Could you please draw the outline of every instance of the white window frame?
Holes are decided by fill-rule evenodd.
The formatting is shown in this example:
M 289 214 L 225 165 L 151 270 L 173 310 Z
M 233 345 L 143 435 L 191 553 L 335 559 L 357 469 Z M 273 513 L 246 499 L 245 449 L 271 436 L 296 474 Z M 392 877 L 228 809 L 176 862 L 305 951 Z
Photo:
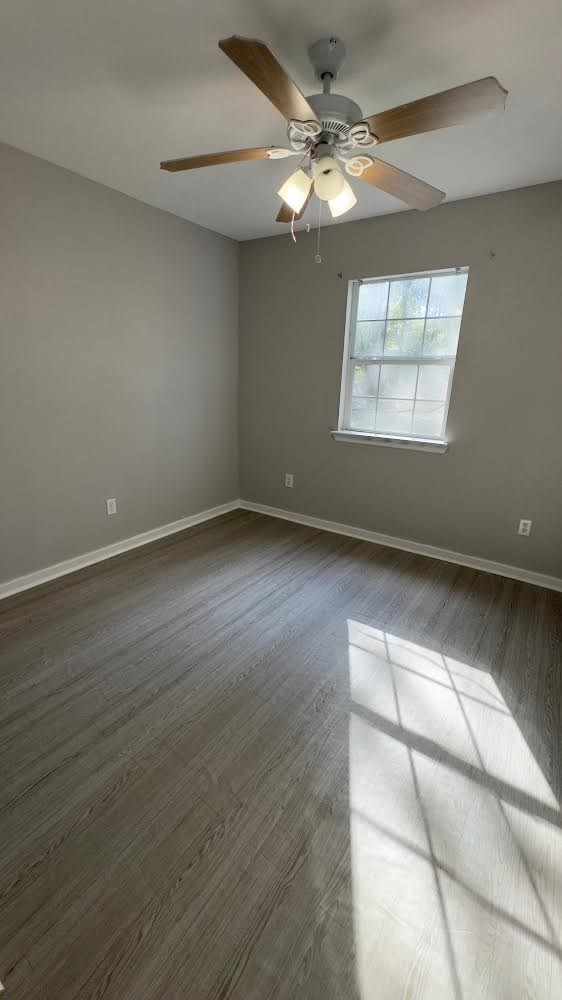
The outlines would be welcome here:
M 367 358 L 352 355 L 351 350 L 356 327 L 359 290 L 362 285 L 405 279 L 431 278 L 469 272 L 468 266 L 456 266 L 451 268 L 376 277 L 365 279 L 354 279 L 349 282 L 341 382 L 338 427 L 332 434 L 336 440 L 382 445 L 438 452 L 445 452 L 448 446 L 446 434 L 450 398 L 457 355 L 407 357 L 403 356 L 375 356 Z M 354 365 L 364 363 L 383 365 L 393 364 L 408 365 L 441 365 L 448 368 L 450 373 L 445 403 L 441 436 L 430 438 L 404 434 L 396 435 L 386 433 L 361 431 L 350 428 L 351 389 Z M 427 312 L 424 321 L 424 331 L 427 318 Z M 428 294 L 428 302 L 431 289 L 431 283 Z M 461 314 L 461 329 L 463 315 Z

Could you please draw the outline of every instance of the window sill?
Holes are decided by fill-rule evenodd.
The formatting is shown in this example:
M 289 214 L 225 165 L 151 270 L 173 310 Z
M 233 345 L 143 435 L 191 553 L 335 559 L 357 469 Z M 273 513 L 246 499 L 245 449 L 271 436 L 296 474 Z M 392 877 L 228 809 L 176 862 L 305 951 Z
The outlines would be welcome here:
M 449 447 L 447 442 L 433 439 L 415 438 L 405 438 L 347 430 L 334 430 L 330 432 L 336 441 L 359 444 L 364 444 L 437 453 L 445 453 Z

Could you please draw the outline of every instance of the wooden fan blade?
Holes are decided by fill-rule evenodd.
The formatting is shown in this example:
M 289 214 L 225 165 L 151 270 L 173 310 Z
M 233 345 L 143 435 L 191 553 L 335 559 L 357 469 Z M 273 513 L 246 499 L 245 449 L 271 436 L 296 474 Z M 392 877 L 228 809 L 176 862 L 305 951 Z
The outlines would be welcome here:
M 280 223 L 290 223 L 293 217 L 293 211 L 289 205 L 283 202 L 276 217 L 276 221 Z M 295 213 L 295 219 L 298 217 Z
M 401 200 L 411 207 L 421 210 L 426 210 L 439 204 L 445 198 L 445 193 L 435 188 L 392 165 L 375 158 L 371 166 L 363 170 L 358 179 L 366 182 Z
M 291 223 L 293 216 L 293 210 L 287 203 L 283 202 L 281 207 L 276 217 L 276 221 L 280 223 Z M 302 209 L 294 215 L 294 221 L 298 221 L 303 217 L 313 192 L 312 184 L 310 190 Z
M 162 161 L 160 165 L 161 169 L 173 172 L 193 169 L 203 167 L 240 161 L 269 159 L 269 148 L 262 148 L 255 148 L 243 149 L 207 154 L 198 156 Z
M 279 63 L 265 44 L 258 40 L 234 36 L 219 41 L 219 47 L 235 64 L 261 91 L 274 105 L 288 121 L 294 119 L 301 121 L 317 121 L 317 117 L 301 91 Z
M 371 131 L 378 139 L 380 143 L 464 123 L 471 119 L 487 112 L 498 112 L 504 109 L 507 93 L 495 77 L 487 77 L 397 107 L 364 119 L 368 124 Z

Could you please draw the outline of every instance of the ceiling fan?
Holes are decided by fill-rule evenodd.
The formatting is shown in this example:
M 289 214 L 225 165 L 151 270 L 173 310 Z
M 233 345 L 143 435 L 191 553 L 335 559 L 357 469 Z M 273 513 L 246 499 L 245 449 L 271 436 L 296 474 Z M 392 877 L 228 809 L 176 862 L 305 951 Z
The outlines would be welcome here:
M 317 79 L 322 80 L 323 92 L 305 97 L 265 44 L 258 40 L 234 36 L 219 41 L 219 47 L 262 92 L 286 119 L 289 148 L 265 147 L 242 149 L 163 161 L 160 168 L 173 172 L 239 161 L 282 158 L 300 154 L 300 165 L 278 191 L 283 203 L 276 218 L 279 223 L 301 218 L 313 193 L 322 201 L 327 201 L 333 218 L 342 215 L 353 207 L 357 200 L 344 172 L 396 197 L 412 208 L 426 210 L 440 203 L 446 194 L 390 164 L 372 156 L 370 150 L 380 143 L 463 123 L 483 113 L 504 110 L 507 93 L 495 77 L 487 77 L 366 117 L 356 102 L 344 96 L 331 93 L 331 87 L 345 59 L 345 44 L 336 37 L 321 39 L 310 46 L 308 53 Z

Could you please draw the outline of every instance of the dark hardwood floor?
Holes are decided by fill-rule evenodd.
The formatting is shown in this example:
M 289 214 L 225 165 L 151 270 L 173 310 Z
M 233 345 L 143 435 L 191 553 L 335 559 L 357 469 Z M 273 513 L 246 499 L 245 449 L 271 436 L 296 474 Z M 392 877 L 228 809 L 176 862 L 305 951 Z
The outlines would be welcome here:
M 464 568 L 240 511 L 0 603 L 1 760 L 0 973 L 7 1000 L 203 1000 L 341 1000 L 561 998 L 562 915 L 561 726 L 562 595 Z

